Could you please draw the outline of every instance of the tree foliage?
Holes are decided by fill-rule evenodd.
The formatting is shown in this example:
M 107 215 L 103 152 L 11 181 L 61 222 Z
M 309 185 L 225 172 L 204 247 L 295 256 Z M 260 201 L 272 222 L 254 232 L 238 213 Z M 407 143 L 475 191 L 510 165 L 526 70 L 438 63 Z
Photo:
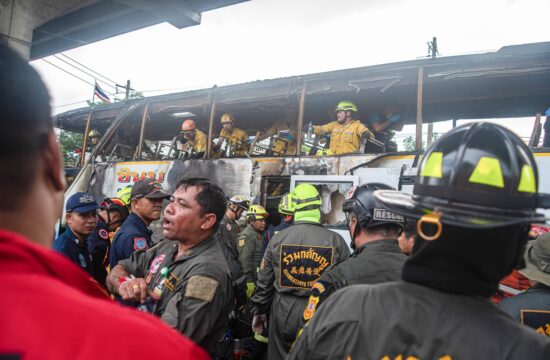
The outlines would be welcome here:
M 410 135 L 403 140 L 404 150 L 407 151 L 415 151 L 416 149 L 416 139 L 414 135 Z M 437 132 L 433 132 L 432 137 L 432 142 L 439 138 L 441 134 Z M 426 141 L 423 141 L 422 145 L 422 149 L 426 149 Z
M 59 137 L 59 141 L 61 146 L 64 159 L 65 165 L 70 167 L 78 165 L 80 155 L 74 151 L 78 148 L 81 149 L 83 138 L 82 134 L 65 131 L 61 130 Z

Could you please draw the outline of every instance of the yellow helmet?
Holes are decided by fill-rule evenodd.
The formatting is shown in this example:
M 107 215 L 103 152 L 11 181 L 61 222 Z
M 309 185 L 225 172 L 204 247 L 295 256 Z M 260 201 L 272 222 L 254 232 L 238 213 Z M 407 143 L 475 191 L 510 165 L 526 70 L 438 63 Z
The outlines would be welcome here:
M 353 102 L 346 100 L 344 100 L 339 102 L 335 109 L 335 112 L 342 111 L 351 111 L 358 112 L 358 110 L 356 106 Z
M 94 129 L 93 128 L 90 132 L 89 130 L 88 137 L 90 138 L 95 137 L 99 138 L 101 135 L 99 131 Z
M 249 207 L 249 208 L 246 216 L 247 220 L 253 219 L 255 220 L 259 220 L 267 218 L 269 215 L 263 206 L 259 205 L 253 205 Z
M 284 195 L 283 196 L 278 206 L 278 211 L 280 214 L 287 215 L 293 215 L 294 213 L 294 205 L 292 201 L 291 195 L 292 194 L 288 193 Z
M 223 113 L 221 117 L 221 124 L 228 123 L 233 123 L 234 119 L 233 115 L 230 113 Z
M 120 199 L 126 206 L 129 206 L 130 204 L 131 193 L 132 187 L 133 186 L 129 185 L 125 187 L 120 189 L 116 192 L 116 198 Z
M 312 185 L 308 183 L 302 183 L 295 187 L 291 193 L 292 203 L 293 201 L 295 211 L 303 211 L 320 208 L 322 203 L 321 198 L 316 188 Z
M 334 152 L 329 149 L 319 149 L 316 154 L 316 156 L 327 156 L 334 155 Z

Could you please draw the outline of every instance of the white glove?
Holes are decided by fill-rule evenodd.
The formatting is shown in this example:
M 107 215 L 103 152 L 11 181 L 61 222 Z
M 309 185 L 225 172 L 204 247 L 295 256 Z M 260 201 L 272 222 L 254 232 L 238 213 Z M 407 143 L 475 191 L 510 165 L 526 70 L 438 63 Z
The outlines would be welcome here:
M 253 332 L 257 334 L 260 334 L 265 330 L 263 329 L 267 329 L 267 315 L 265 314 L 257 314 L 253 316 L 252 327 Z

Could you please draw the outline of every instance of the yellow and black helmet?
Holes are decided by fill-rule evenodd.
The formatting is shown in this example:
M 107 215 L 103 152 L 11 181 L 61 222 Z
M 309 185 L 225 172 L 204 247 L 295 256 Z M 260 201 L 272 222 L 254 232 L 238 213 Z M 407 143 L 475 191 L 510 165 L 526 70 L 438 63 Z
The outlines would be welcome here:
M 489 228 L 517 224 L 544 221 L 544 216 L 536 212 L 536 208 L 550 208 L 550 195 L 538 193 L 538 174 L 536 162 L 530 150 L 518 136 L 509 130 L 496 124 L 479 122 L 463 125 L 452 130 L 436 141 L 427 151 L 419 167 L 412 195 L 401 193 L 396 191 L 380 190 L 375 192 L 375 196 L 393 211 L 414 218 L 440 223 L 473 228 Z
M 260 220 L 265 219 L 270 215 L 268 213 L 263 206 L 259 205 L 253 205 L 249 207 L 246 217 L 247 219 L 248 220 L 252 219 L 256 220 Z
M 287 193 L 282 196 L 282 197 L 278 206 L 278 211 L 280 214 L 287 215 L 293 215 L 294 213 L 294 205 L 292 200 L 291 193 Z

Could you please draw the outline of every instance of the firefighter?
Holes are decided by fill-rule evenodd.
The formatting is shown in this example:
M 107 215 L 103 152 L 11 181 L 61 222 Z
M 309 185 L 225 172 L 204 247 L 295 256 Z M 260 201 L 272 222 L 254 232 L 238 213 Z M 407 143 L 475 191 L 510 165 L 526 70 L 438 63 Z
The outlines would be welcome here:
M 330 150 L 333 154 L 362 153 L 361 144 L 365 138 L 373 138 L 374 136 L 370 130 L 358 120 L 355 119 L 358 112 L 356 105 L 350 101 L 345 100 L 339 102 L 335 109 L 336 116 L 336 120 L 325 125 L 319 126 L 313 126 L 313 131 L 316 135 L 321 136 L 326 134 L 330 134 Z
M 319 308 L 298 339 L 288 359 L 323 359 L 327 358 L 354 359 L 364 358 L 383 359 L 407 358 L 426 359 L 548 359 L 550 355 L 550 341 L 505 315 L 490 302 L 489 298 L 497 288 L 499 280 L 521 264 L 530 223 L 542 220 L 544 216 L 536 213 L 536 208 L 550 208 L 550 196 L 537 193 L 538 179 L 537 167 L 531 152 L 521 139 L 508 129 L 494 124 L 477 122 L 458 127 L 445 134 L 428 149 L 419 168 L 412 195 L 388 190 L 377 190 L 374 195 L 391 211 L 417 219 L 417 241 L 413 253 L 403 265 L 402 281 L 384 284 L 350 286 L 334 294 Z
M 213 358 L 217 355 L 217 346 L 228 329 L 229 315 L 233 307 L 233 297 L 230 273 L 224 255 L 217 244 L 216 231 L 223 214 L 226 204 L 225 196 L 219 187 L 206 179 L 193 178 L 180 180 L 164 211 L 163 222 L 163 236 L 167 239 L 147 251 L 137 251 L 128 259 L 122 261 L 111 270 L 107 280 L 109 288 L 112 292 L 121 296 L 126 301 L 140 301 L 146 305 L 151 304 L 146 308 L 181 333 L 189 337 L 205 348 Z
M 97 216 L 97 225 L 93 232 L 88 237 L 86 241 L 90 255 L 91 255 L 94 268 L 95 279 L 101 284 L 105 286 L 105 281 L 107 274 L 106 268 L 109 264 L 109 251 L 111 243 L 109 234 L 118 230 L 129 214 L 128 208 L 122 200 L 115 198 L 105 198 L 99 205 Z
M 356 284 L 373 284 L 399 280 L 403 264 L 406 258 L 399 247 L 397 240 L 404 227 L 404 217 L 388 210 L 374 197 L 373 191 L 383 189 L 394 189 L 386 185 L 377 183 L 363 185 L 349 192 L 349 196 L 343 204 L 343 211 L 346 215 L 348 229 L 352 240 L 352 246 L 355 250 L 351 257 L 333 266 L 322 274 L 312 287 L 308 303 L 304 310 L 303 319 L 306 323 L 314 314 L 317 307 L 330 295 L 340 288 Z
M 349 248 L 343 238 L 336 233 L 326 229 L 320 224 L 320 216 L 321 198 L 317 190 L 313 185 L 305 183 L 295 187 L 291 194 L 295 210 L 294 217 L 295 223 L 290 227 L 283 230 L 274 236 L 269 243 L 261 263 L 257 276 L 256 290 L 251 300 L 254 317 L 252 326 L 254 333 L 259 334 L 268 327 L 269 340 L 268 353 L 268 359 L 284 359 L 290 348 L 299 327 L 304 307 L 307 303 L 310 288 L 320 275 L 334 263 L 349 257 Z M 267 313 L 269 309 L 270 315 L 269 327 L 267 324 Z
M 188 158 L 203 158 L 206 151 L 207 137 L 205 133 L 196 128 L 195 122 L 191 119 L 187 119 L 183 121 L 181 127 L 181 131 L 179 135 L 174 139 L 178 150 L 182 151 L 186 153 Z
M 525 276 L 530 280 L 536 284 L 518 295 L 503 299 L 499 304 L 499 308 L 515 319 L 520 321 L 524 324 L 534 328 L 543 335 L 550 336 L 550 237 L 550 233 L 546 233 L 529 242 L 525 251 L 524 256 L 526 267 L 519 272 Z
M 253 205 L 248 209 L 246 217 L 248 225 L 239 235 L 237 244 L 239 253 L 239 259 L 242 265 L 244 274 L 247 279 L 247 298 L 251 297 L 255 287 L 256 273 L 256 267 L 260 260 L 263 233 L 266 227 L 266 219 L 269 215 L 265 209 L 259 205 Z
M 222 129 L 220 133 L 220 141 L 213 147 L 214 151 L 222 151 L 221 157 L 229 156 L 243 156 L 247 154 L 249 149 L 247 132 L 233 126 L 234 120 L 234 116 L 230 113 L 224 113 L 221 118 Z
M 93 128 L 90 132 L 89 130 L 88 137 L 90 141 L 91 147 L 91 149 L 89 150 L 93 151 L 93 148 L 99 144 L 101 136 L 101 134 L 98 130 L 94 129 Z

